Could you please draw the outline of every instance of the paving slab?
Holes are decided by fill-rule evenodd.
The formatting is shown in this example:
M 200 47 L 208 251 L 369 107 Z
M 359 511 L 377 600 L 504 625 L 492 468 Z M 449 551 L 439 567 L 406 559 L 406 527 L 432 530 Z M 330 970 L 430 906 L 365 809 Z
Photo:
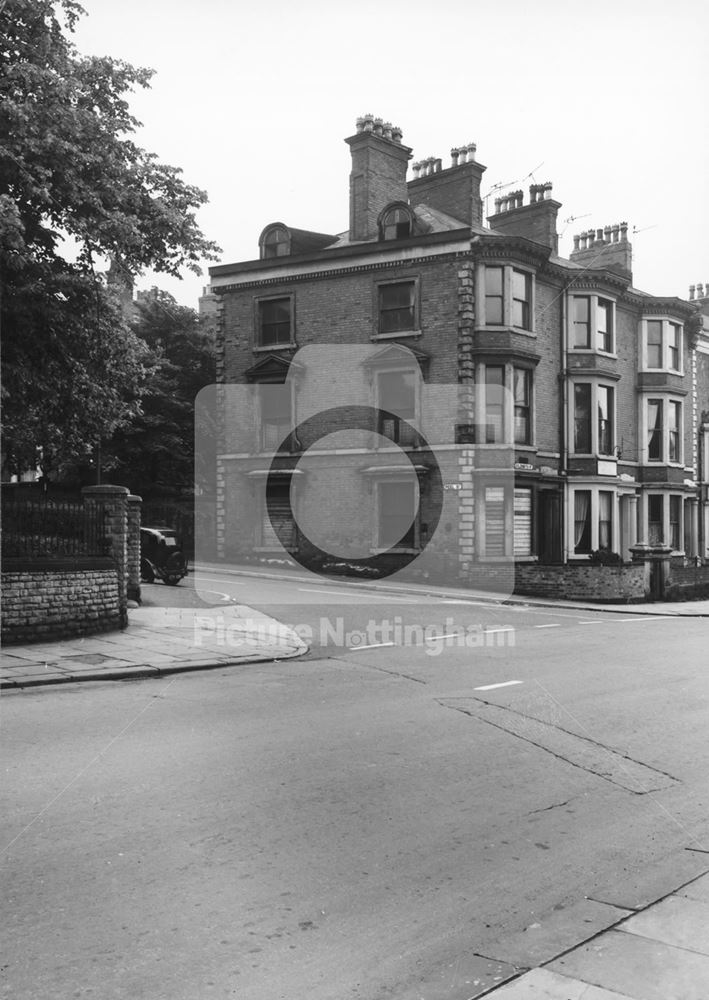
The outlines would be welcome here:
M 682 896 L 672 895 L 649 909 L 632 917 L 621 925 L 618 930 L 623 932 L 648 938 L 681 948 L 701 953 L 709 957 L 709 902 L 702 901 Z M 709 980 L 706 985 L 709 997 Z
M 615 928 L 547 965 L 548 970 L 597 986 L 616 991 L 632 1000 L 706 1000 L 709 996 L 709 956 L 619 930 Z
M 505 985 L 493 992 L 494 1000 L 628 1000 L 628 995 L 589 984 L 546 969 L 534 969 L 513 982 Z
M 705 874 L 688 885 L 677 891 L 676 895 L 698 900 L 709 903 L 709 874 Z

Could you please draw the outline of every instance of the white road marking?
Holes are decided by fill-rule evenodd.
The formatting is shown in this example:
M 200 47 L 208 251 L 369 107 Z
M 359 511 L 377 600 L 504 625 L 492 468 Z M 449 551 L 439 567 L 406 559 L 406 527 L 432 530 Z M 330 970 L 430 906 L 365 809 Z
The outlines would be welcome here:
M 450 638 L 459 638 L 464 633 L 460 632 L 456 632 L 454 633 L 450 633 L 438 635 L 432 635 L 424 637 L 424 641 L 431 641 Z
M 305 588 L 299 587 L 298 590 L 302 592 L 339 596 L 346 596 L 350 598 L 357 596 L 367 600 L 371 603 L 379 603 L 381 600 L 381 595 L 376 593 L 371 593 L 363 590 L 356 594 L 351 591 L 328 589 L 323 589 Z M 421 603 L 413 598 L 408 598 L 396 595 L 387 595 L 386 596 L 391 597 L 391 604 L 404 603 Z
M 501 688 L 514 685 L 522 684 L 522 681 L 514 680 L 509 681 L 497 683 L 495 684 L 487 685 L 474 688 L 474 690 L 479 691 L 486 691 L 498 688 Z
M 663 620 L 667 620 L 675 616 L 646 617 L 645 616 L 636 615 L 631 618 L 619 619 L 612 619 L 611 622 L 629 622 L 638 621 L 647 622 Z
M 386 642 L 382 643 L 372 644 L 367 645 L 353 646 L 347 647 L 348 651 L 353 651 L 366 650 L 374 648 L 391 647 L 397 645 L 393 642 Z
M 238 581 L 207 577 L 196 577 L 194 580 L 196 589 L 198 584 L 201 586 L 202 581 L 205 583 L 218 583 L 229 584 L 233 586 L 246 586 L 246 581 Z
M 489 602 L 473 600 L 459 599 L 439 599 L 440 603 L 447 604 L 467 605 L 484 606 L 490 603 Z M 435 600 L 435 595 L 433 595 Z
M 561 627 L 559 623 L 554 623 L 556 624 L 546 624 L 538 625 L 532 626 L 537 629 L 541 629 L 554 628 Z
M 512 627 L 501 627 L 499 628 L 494 628 L 490 629 L 486 628 L 483 629 L 484 634 L 500 633 L 509 632 L 513 632 L 516 630 Z
M 598 625 L 604 623 L 599 619 L 595 619 L 597 620 L 579 621 L 578 620 L 577 624 L 582 625 Z

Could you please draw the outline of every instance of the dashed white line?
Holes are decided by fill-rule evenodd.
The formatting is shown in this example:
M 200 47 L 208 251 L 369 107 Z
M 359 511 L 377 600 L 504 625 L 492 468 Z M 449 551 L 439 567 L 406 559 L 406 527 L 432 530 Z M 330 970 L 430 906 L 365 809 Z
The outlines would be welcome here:
M 512 680 L 510 681 L 497 683 L 478 687 L 474 688 L 474 690 L 479 691 L 486 691 L 504 687 L 522 684 L 524 682 L 517 680 Z
M 598 620 L 578 621 L 577 624 L 580 625 L 598 625 L 603 623 L 601 620 L 597 619 Z
M 532 626 L 537 629 L 557 628 L 562 626 L 558 623 L 554 623 L 556 624 L 546 624 Z

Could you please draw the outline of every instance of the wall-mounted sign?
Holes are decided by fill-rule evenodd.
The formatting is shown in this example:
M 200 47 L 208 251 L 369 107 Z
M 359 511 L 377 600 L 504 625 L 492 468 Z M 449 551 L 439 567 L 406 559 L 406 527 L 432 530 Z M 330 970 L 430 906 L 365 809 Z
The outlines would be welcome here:
M 462 489 L 462 484 L 458 483 L 448 483 L 443 485 L 443 490 L 452 490 L 457 491 Z
M 515 470 L 524 471 L 534 471 L 535 468 L 533 464 L 517 462 L 513 464 Z

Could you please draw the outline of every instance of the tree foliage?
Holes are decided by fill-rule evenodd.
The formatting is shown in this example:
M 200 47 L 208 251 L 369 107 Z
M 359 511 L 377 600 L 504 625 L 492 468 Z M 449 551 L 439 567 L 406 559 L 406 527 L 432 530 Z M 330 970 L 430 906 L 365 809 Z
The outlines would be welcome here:
M 106 446 L 105 462 L 111 469 L 111 480 L 127 485 L 144 497 L 191 494 L 194 482 L 194 423 L 195 399 L 200 390 L 215 381 L 215 355 L 213 330 L 191 309 L 181 306 L 166 292 L 153 288 L 150 292 L 140 294 L 135 306 L 134 332 L 158 360 L 138 414 L 127 425 L 116 432 Z
M 198 261 L 214 258 L 218 248 L 201 234 L 194 212 L 207 200 L 204 192 L 184 182 L 179 169 L 161 163 L 132 140 L 138 123 L 130 113 L 128 99 L 133 89 L 147 87 L 152 73 L 112 58 L 80 56 L 69 37 L 83 11 L 74 0 L 6 0 L 0 7 L 0 271 L 4 356 L 5 448 L 16 463 L 24 461 L 28 450 L 40 445 L 47 460 L 58 462 L 85 455 L 99 434 L 108 434 L 131 417 L 145 381 L 149 355 L 142 340 L 137 339 L 95 270 L 99 257 L 112 257 L 131 276 L 147 268 L 177 276 L 184 267 L 199 273 Z M 68 260 L 67 246 L 75 248 L 74 259 Z

